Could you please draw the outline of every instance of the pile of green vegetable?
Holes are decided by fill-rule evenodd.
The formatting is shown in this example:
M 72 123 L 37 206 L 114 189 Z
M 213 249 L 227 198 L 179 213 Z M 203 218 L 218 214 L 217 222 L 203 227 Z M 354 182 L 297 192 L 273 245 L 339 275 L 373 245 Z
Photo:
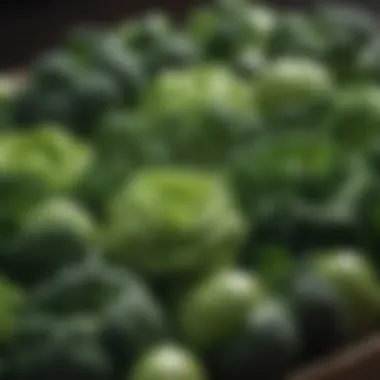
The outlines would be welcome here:
M 320 6 L 308 13 L 282 12 L 242 0 L 220 1 L 192 11 L 180 27 L 163 13 L 152 13 L 109 30 L 89 26 L 74 30 L 59 48 L 35 59 L 30 66 L 26 84 L 19 86 L 4 78 L 0 84 L 0 379 L 10 380 L 190 380 L 275 379 L 296 366 L 373 332 L 380 326 L 380 92 L 380 40 L 374 20 L 362 11 L 333 6 Z

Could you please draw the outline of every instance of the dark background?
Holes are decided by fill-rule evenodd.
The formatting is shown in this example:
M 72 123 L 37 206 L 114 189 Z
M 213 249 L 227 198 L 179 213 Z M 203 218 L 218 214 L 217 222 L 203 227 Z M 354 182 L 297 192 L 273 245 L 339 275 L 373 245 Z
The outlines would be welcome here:
M 195 5 L 207 2 L 200 0 L 22 0 L 0 1 L 0 70 L 6 70 L 22 68 L 32 57 L 47 48 L 59 42 L 69 27 L 76 24 L 97 22 L 107 23 L 135 15 L 151 8 L 161 8 L 170 9 L 173 14 L 182 15 L 186 10 Z M 263 3 L 284 7 L 304 7 L 310 5 L 312 0 L 267 0 Z M 376 0 L 346 0 L 345 3 L 355 3 L 371 8 L 375 11 L 380 5 Z

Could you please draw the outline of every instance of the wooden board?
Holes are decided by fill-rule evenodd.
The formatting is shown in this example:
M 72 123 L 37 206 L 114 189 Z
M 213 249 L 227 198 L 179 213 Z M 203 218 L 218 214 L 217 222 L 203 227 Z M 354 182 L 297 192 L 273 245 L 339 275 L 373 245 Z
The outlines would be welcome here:
M 286 380 L 380 380 L 380 334 L 378 333 L 350 347 L 337 354 L 330 357 L 324 358 L 311 365 L 297 371 L 286 377 Z

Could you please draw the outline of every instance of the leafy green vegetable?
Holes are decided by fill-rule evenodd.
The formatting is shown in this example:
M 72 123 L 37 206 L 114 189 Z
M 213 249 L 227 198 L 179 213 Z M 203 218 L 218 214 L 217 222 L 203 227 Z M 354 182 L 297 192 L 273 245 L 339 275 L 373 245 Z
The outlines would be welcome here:
M 20 326 L 16 338 L 11 347 L 8 360 L 10 374 L 17 377 L 36 377 L 47 380 L 52 377 L 63 380 L 69 377 L 74 379 L 103 380 L 108 379 L 112 374 L 112 370 L 105 354 L 97 339 L 97 329 L 93 319 L 86 316 L 78 316 L 62 321 L 38 315 L 23 321 Z
M 109 223 L 107 238 L 110 249 L 105 258 L 125 265 L 129 265 L 148 274 L 164 276 L 180 272 L 197 272 L 207 270 L 233 261 L 236 256 L 245 228 L 244 222 L 233 202 L 229 192 L 223 181 L 213 175 L 191 170 L 169 169 L 148 169 L 137 174 L 116 196 L 109 209 Z
M 118 30 L 124 43 L 138 50 L 141 50 L 145 52 L 156 46 L 156 44 L 165 39 L 173 32 L 173 26 L 170 19 L 166 13 L 157 11 L 150 11 L 138 20 L 131 22 L 122 23 Z
M 333 80 L 327 68 L 315 61 L 305 58 L 299 58 L 285 57 L 271 63 L 261 74 L 257 80 L 256 87 L 256 98 L 262 112 L 269 117 L 269 121 L 283 127 L 290 123 L 296 124 L 306 120 L 311 123 L 316 116 L 319 122 L 321 113 L 326 114 L 330 107 L 331 100 L 334 92 L 334 85 Z
M 80 177 L 87 166 L 91 162 L 92 156 L 91 149 L 81 142 L 77 140 L 64 130 L 54 126 L 42 126 L 38 128 L 27 132 L 11 132 L 3 135 L 1 140 L 0 171 L 11 175 L 22 175 L 34 177 L 46 185 L 49 190 L 54 191 L 58 191 L 70 189 Z
M 52 199 L 48 199 L 29 211 L 26 215 L 22 225 L 23 229 L 31 231 L 32 230 L 42 230 L 56 227 L 67 228 L 89 240 L 93 240 L 95 236 L 95 226 L 89 214 L 78 205 L 67 199 L 54 198 Z
M 352 335 L 353 322 L 346 302 L 334 287 L 314 273 L 312 269 L 307 266 L 300 265 L 294 273 L 289 286 L 284 293 L 289 300 L 292 309 L 297 321 L 304 343 L 303 352 L 303 357 L 307 360 L 331 351 L 347 343 Z
M 220 165 L 232 152 L 253 139 L 258 129 L 258 117 L 255 112 L 253 100 L 253 91 L 249 85 L 224 68 L 206 65 L 184 70 L 169 71 L 157 77 L 148 91 L 142 106 L 141 112 L 150 115 L 152 120 L 150 134 L 155 140 L 163 142 L 172 159 L 181 162 Z
M 376 274 L 371 265 L 361 253 L 348 249 L 343 249 L 330 252 L 325 252 L 314 258 L 315 262 L 315 269 L 317 273 L 338 289 L 349 304 L 355 319 L 355 326 L 359 334 L 364 333 L 371 329 L 372 327 L 377 325 L 378 318 L 380 310 L 380 294 Z
M 276 300 L 267 300 L 269 301 L 252 308 L 246 319 L 240 332 L 236 334 L 229 344 L 222 348 L 218 356 L 216 366 L 222 379 L 229 379 L 233 376 L 238 376 L 242 378 L 247 378 L 255 376 L 275 376 L 283 373 L 291 367 L 297 358 L 301 349 L 301 341 L 295 319 L 287 304 Z
M 139 291 L 139 286 L 135 276 L 126 271 L 120 269 L 107 266 L 94 258 L 91 260 L 87 260 L 80 264 L 65 268 L 61 271 L 53 278 L 36 289 L 34 293 L 34 300 L 40 309 L 46 312 L 58 315 L 70 315 L 102 312 L 127 292 Z
M 124 374 L 130 371 L 138 358 L 150 349 L 156 344 L 166 339 L 170 333 L 166 318 L 167 317 L 160 303 L 145 289 L 142 288 L 125 291 L 112 305 L 111 303 L 102 314 L 100 328 L 100 339 L 114 367 L 118 373 Z
M 326 42 L 323 35 L 318 29 L 313 21 L 305 14 L 298 12 L 288 12 L 280 18 L 274 29 L 273 33 L 270 36 L 266 50 L 270 57 L 299 56 L 317 59 L 322 57 L 326 48 Z
M 313 17 L 315 23 L 320 33 L 323 35 L 327 45 L 324 56 L 324 61 L 327 63 L 338 80 L 342 82 L 348 82 L 355 78 L 355 68 L 358 56 L 362 50 L 372 39 L 376 34 L 377 27 L 374 19 L 370 13 L 351 5 L 343 6 L 329 5 L 321 4 L 317 9 Z
M 200 46 L 206 59 L 221 61 L 232 58 L 241 49 L 250 46 L 264 46 L 275 27 L 276 19 L 275 12 L 271 9 L 263 6 L 253 5 L 248 2 L 243 1 L 241 2 L 219 3 L 216 7 L 212 7 L 197 9 L 191 14 L 188 20 L 187 30 L 190 35 Z
M 185 296 L 184 300 L 180 309 L 180 325 L 187 340 L 192 346 L 202 350 L 213 348 L 219 343 L 235 333 L 252 307 L 260 302 L 263 298 L 264 291 L 259 279 L 252 275 L 243 271 L 235 270 L 227 270 L 212 275 L 197 286 Z
M 203 380 L 207 378 L 204 370 L 193 355 L 182 348 L 175 345 L 166 344 L 166 345 L 157 346 L 156 348 L 150 351 L 140 359 L 133 371 L 131 377 L 134 380 L 149 380 L 153 378 L 160 379 L 187 380 Z
M 80 77 L 80 74 L 83 73 L 83 68 L 77 60 L 71 55 L 63 51 L 54 51 L 47 53 L 34 61 L 30 68 L 33 76 L 33 81 L 39 88 L 48 89 L 64 89 Z

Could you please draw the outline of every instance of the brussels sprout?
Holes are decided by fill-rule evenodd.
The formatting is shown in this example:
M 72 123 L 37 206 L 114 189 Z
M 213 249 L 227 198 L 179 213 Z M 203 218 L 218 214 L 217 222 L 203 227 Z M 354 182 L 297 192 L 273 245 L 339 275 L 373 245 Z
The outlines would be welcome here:
M 251 141 L 256 134 L 258 127 L 258 116 L 255 112 L 253 101 L 253 92 L 249 85 L 223 67 L 203 66 L 184 70 L 169 71 L 157 77 L 152 86 L 147 92 L 141 111 L 145 114 L 150 115 L 152 122 L 150 134 L 157 140 L 163 142 L 172 159 L 185 162 L 216 165 L 222 164 L 234 150 Z
M 69 54 L 73 57 L 85 68 L 87 63 L 92 60 L 91 59 L 94 51 L 105 41 L 110 39 L 112 35 L 102 27 L 98 25 L 92 24 L 88 24 L 77 27 L 71 29 L 66 36 L 65 41 L 65 46 L 67 49 Z
M 64 89 L 69 86 L 83 74 L 83 68 L 77 60 L 71 55 L 66 52 L 60 51 L 52 51 L 41 56 L 32 63 L 30 70 L 31 70 L 32 80 L 37 87 L 41 89 Z
M 42 89 L 30 82 L 25 88 L 21 88 L 9 102 L 9 118 L 11 123 L 17 127 L 22 128 L 33 128 L 37 125 L 43 123 L 57 123 L 61 125 L 69 125 L 72 121 L 74 104 L 72 99 L 66 90 L 70 83 L 66 83 L 66 89 L 56 88 L 53 87 Z
M 181 68 L 196 64 L 200 62 L 200 53 L 197 45 L 189 39 L 187 35 L 182 33 L 176 33 L 165 38 L 159 41 L 148 51 L 144 55 L 144 59 L 147 71 L 150 75 L 154 75 L 164 70 L 175 68 Z
M 223 379 L 238 378 L 244 379 L 253 378 L 281 378 L 285 373 L 291 369 L 296 362 L 302 349 L 302 339 L 294 316 L 288 304 L 282 301 L 275 299 L 269 299 L 259 305 L 253 306 L 247 316 L 240 331 L 225 344 L 220 347 L 218 355 L 216 357 L 214 366 L 219 378 Z
M 94 48 L 89 58 L 89 65 L 107 75 L 111 78 L 123 96 L 123 102 L 129 106 L 136 104 L 146 83 L 146 74 L 144 64 L 137 54 L 132 51 L 124 48 L 121 41 L 115 37 L 110 37 L 99 42 Z
M 371 40 L 374 36 L 377 30 L 376 20 L 371 13 L 362 8 L 351 5 L 321 4 L 317 9 L 314 15 L 316 22 L 320 22 L 321 31 L 323 30 L 327 36 L 330 32 L 332 37 L 331 42 L 334 43 L 338 42 L 345 43 L 345 47 L 358 48 Z
M 324 4 L 318 7 L 313 17 L 314 21 L 318 28 L 319 32 L 323 35 L 327 45 L 323 59 L 332 70 L 338 80 L 343 81 L 351 81 L 354 74 L 355 76 L 355 66 L 358 56 L 367 43 L 377 34 L 377 23 L 373 17 L 369 13 L 354 6 L 346 6 L 338 5 Z
M 255 49 L 249 48 L 251 49 L 244 49 L 236 55 L 232 61 L 232 67 L 235 71 L 238 74 L 244 78 L 251 80 L 258 77 L 266 65 L 267 61 L 262 50 L 254 48 Z
M 235 188 L 244 208 L 248 211 L 257 204 L 261 202 L 263 196 L 274 195 L 278 196 L 287 195 L 299 196 L 304 199 L 315 200 L 321 200 L 331 196 L 345 184 L 349 175 L 349 161 L 346 157 L 328 136 L 304 131 L 295 130 L 288 132 L 279 132 L 275 135 L 270 135 L 266 138 L 259 140 L 255 146 L 239 153 L 232 162 L 231 175 L 235 182 Z
M 129 105 L 135 104 L 142 89 L 145 83 L 145 72 L 143 63 L 133 50 L 125 48 L 122 40 L 119 35 L 112 33 L 106 33 L 101 29 L 94 27 L 83 27 L 73 31 L 69 37 L 68 42 L 70 48 L 80 61 L 84 68 L 99 71 L 112 80 L 122 95 L 125 103 Z
M 250 4 L 245 7 L 240 7 L 240 16 L 239 20 L 242 30 L 242 37 L 248 47 L 254 45 L 258 46 L 266 46 L 267 42 L 274 31 L 277 23 L 277 16 L 274 10 L 268 7 L 261 5 L 252 5 Z
M 317 59 L 321 58 L 323 56 L 326 42 L 323 35 L 317 29 L 312 20 L 302 13 L 296 13 L 292 12 L 284 15 L 278 22 L 272 34 L 270 35 L 266 50 L 269 56 L 272 57 L 277 58 L 285 56 L 305 57 Z
M 205 380 L 206 376 L 205 371 L 195 357 L 191 353 L 176 345 L 165 344 L 156 347 L 149 351 L 144 355 L 140 359 L 133 370 L 131 376 L 131 380 L 149 380 L 153 379 L 162 380 L 166 379 L 177 380 Z
M 76 132 L 81 135 L 85 135 L 92 132 L 97 126 L 98 120 L 105 114 L 114 108 L 119 107 L 122 103 L 122 94 L 116 82 L 108 75 L 99 71 L 91 71 L 81 77 L 71 88 L 69 94 L 74 103 L 73 108 L 73 117 L 72 124 L 75 128 Z
M 227 270 L 212 275 L 206 279 L 187 294 L 183 301 L 179 311 L 179 319 L 182 332 L 187 342 L 199 349 L 206 349 L 215 348 L 215 345 L 234 334 L 243 322 L 252 306 L 261 301 L 263 297 L 263 291 L 262 284 L 255 276 L 240 270 Z
M 290 288 L 286 290 L 286 296 L 296 317 L 304 341 L 303 356 L 306 360 L 311 359 L 317 356 L 324 355 L 337 348 L 341 347 L 349 342 L 352 334 L 352 320 L 346 303 L 335 287 L 319 277 L 309 268 L 301 265 L 294 274 L 290 284 Z
M 212 9 L 205 8 L 195 10 L 190 16 L 187 21 L 187 32 L 194 41 L 200 45 L 202 52 L 202 56 L 205 58 L 219 61 L 224 59 L 233 57 L 236 53 L 238 48 L 237 42 L 239 38 L 239 29 L 237 23 L 231 18 L 224 17 Z
M 106 256 L 107 259 L 126 265 L 130 265 L 147 274 L 161 276 L 182 273 L 196 273 L 226 264 L 235 258 L 245 227 L 244 222 L 236 208 L 224 183 L 215 176 L 184 169 L 163 168 L 159 169 L 149 169 L 139 172 L 115 197 L 109 208 L 109 224 L 107 238 L 110 250 Z
M 203 65 L 189 69 L 179 70 L 173 70 L 163 74 L 157 78 L 148 92 L 145 100 L 147 108 L 158 115 L 169 112 L 186 111 L 189 113 L 199 111 L 208 106 L 217 105 L 238 110 L 242 110 L 252 106 L 252 89 L 222 66 Z
M 91 241 L 95 238 L 95 225 L 90 215 L 79 205 L 74 202 L 64 198 L 54 198 L 45 200 L 27 212 L 22 223 L 22 229 L 26 231 L 31 231 L 42 230 L 56 227 L 70 230 L 74 233 Z
M 124 373 L 130 370 L 132 366 L 140 356 L 154 345 L 166 339 L 168 334 L 168 327 L 165 314 L 160 304 L 150 295 L 148 291 L 140 291 L 136 289 L 133 291 L 127 291 L 122 294 L 119 299 L 109 305 L 101 316 L 100 333 L 100 340 L 111 360 L 116 371 Z
M 61 270 L 66 267 L 77 263 L 81 263 L 91 255 L 93 255 L 93 248 L 89 242 L 82 236 L 75 233 L 69 228 L 58 227 L 54 225 L 44 229 L 33 229 L 19 232 L 12 237 L 8 243 L 2 258 L 2 264 L 4 272 L 11 278 L 18 283 L 28 289 L 32 289 L 52 278 Z
M 80 142 L 75 140 L 68 134 L 59 128 L 46 126 L 42 126 L 29 131 L 15 131 L 3 134 L 0 144 L 0 171 L 1 193 L 1 206 L 0 219 L 5 220 L 19 222 L 28 209 L 52 192 L 58 192 L 71 189 L 81 177 L 92 159 L 91 150 Z
M 114 38 L 99 37 L 100 41 L 90 43 L 79 58 L 68 53 L 53 53 L 44 57 L 41 62 L 37 62 L 34 72 L 35 77 L 28 87 L 19 93 L 12 104 L 15 124 L 31 124 L 39 122 L 57 122 L 75 128 L 76 132 L 83 134 L 94 129 L 100 117 L 111 109 L 127 103 L 135 102 L 144 82 L 144 74 L 139 61 L 133 54 L 123 49 L 121 42 Z M 82 36 L 83 31 L 78 31 L 79 36 L 73 37 L 80 46 L 76 49 L 83 49 L 81 38 L 86 40 L 90 36 Z
M 98 260 L 98 258 L 92 258 L 92 260 L 86 260 L 78 265 L 74 265 L 64 268 L 53 278 L 42 284 L 34 291 L 33 296 L 34 302 L 40 310 L 57 315 L 89 314 L 103 312 L 106 310 L 123 296 L 127 296 L 133 292 L 141 292 L 143 288 L 137 278 L 127 270 L 123 270 L 106 265 Z
M 17 126 L 24 127 L 35 127 L 36 124 L 43 123 L 56 123 L 65 125 L 69 125 L 73 120 L 75 102 L 70 95 L 70 90 L 75 83 L 79 80 L 84 73 L 83 68 L 74 57 L 65 52 L 59 51 L 53 51 L 42 56 L 33 62 L 28 80 L 25 86 L 20 89 L 11 100 L 9 105 L 11 121 Z
M 263 46 L 267 41 L 269 36 L 274 28 L 276 21 L 276 16 L 272 10 L 263 6 L 253 5 L 248 2 L 233 2 L 217 4 L 216 9 L 210 8 L 197 9 L 189 18 L 187 28 L 190 35 L 201 47 L 205 58 L 221 60 L 233 58 L 240 49 L 255 46 Z
M 106 380 L 112 375 L 112 369 L 105 353 L 98 341 L 98 332 L 95 319 L 86 316 L 76 316 L 61 320 L 53 318 L 47 315 L 38 315 L 31 314 L 20 323 L 8 354 L 8 372 L 16 378 L 37 378 L 45 380 L 52 378 L 63 380 L 69 378 L 77 380 L 81 379 L 90 380 Z
M 42 126 L 26 132 L 19 132 L 9 133 L 2 136 L 1 144 L 0 165 L 0 172 L 11 176 L 12 174 L 30 176 L 36 178 L 47 186 L 51 191 L 58 191 L 70 189 L 79 179 L 91 161 L 92 157 L 91 150 L 62 129 L 55 126 Z
M 106 206 L 111 198 L 117 193 L 124 182 L 133 175 L 134 171 L 142 165 L 164 163 L 168 161 L 168 156 L 164 143 L 153 138 L 149 116 L 137 113 L 133 113 L 123 110 L 108 113 L 99 121 L 99 125 L 92 137 L 92 142 L 95 147 L 97 157 L 76 189 L 76 193 L 80 200 L 90 208 L 96 215 L 103 215 Z
M 362 162 L 352 161 L 341 157 L 341 163 L 336 168 L 343 163 L 341 169 L 336 172 L 336 179 L 332 175 L 330 185 L 327 181 L 323 186 L 323 181 L 318 185 L 316 181 L 311 187 L 301 185 L 300 192 L 291 188 L 286 191 L 279 191 L 275 188 L 269 196 L 265 194 L 258 197 L 255 202 L 249 201 L 249 192 L 246 190 L 246 208 L 253 204 L 254 208 L 251 212 L 253 216 L 252 231 L 245 247 L 246 255 L 252 255 L 263 245 L 278 245 L 298 255 L 303 255 L 307 252 L 315 249 L 339 247 L 343 245 L 357 246 L 363 244 L 363 236 L 361 222 L 358 213 L 362 197 L 371 182 L 370 173 Z M 349 166 L 345 167 L 348 162 Z
M 312 258 L 312 262 L 316 273 L 337 289 L 349 305 L 351 314 L 354 318 L 356 331 L 359 334 L 366 333 L 377 327 L 380 313 L 380 290 L 376 273 L 371 264 L 361 252 L 350 249 L 337 249 L 330 251 L 324 251 Z
M 124 23 L 120 26 L 119 33 L 124 44 L 144 53 L 157 46 L 156 45 L 173 33 L 173 25 L 168 15 L 163 12 L 156 11 L 152 11 L 141 18 L 132 23 L 130 22 Z
M 289 118 L 292 121 L 300 119 L 311 124 L 315 121 L 314 114 L 320 115 L 326 113 L 331 105 L 331 97 L 333 94 L 333 81 L 329 73 L 325 67 L 317 63 L 306 58 L 290 58 L 288 57 L 277 60 L 267 67 L 261 74 L 257 81 L 257 94 L 256 98 L 261 110 L 270 120 L 278 118 L 280 125 L 286 125 Z
M 52 277 L 65 266 L 83 261 L 90 253 L 96 236 L 94 222 L 87 212 L 73 202 L 62 198 L 49 198 L 38 203 L 30 209 L 26 213 L 21 219 L 19 229 L 7 242 L 6 250 L 2 253 L 3 269 L 8 276 L 24 286 L 33 287 Z

